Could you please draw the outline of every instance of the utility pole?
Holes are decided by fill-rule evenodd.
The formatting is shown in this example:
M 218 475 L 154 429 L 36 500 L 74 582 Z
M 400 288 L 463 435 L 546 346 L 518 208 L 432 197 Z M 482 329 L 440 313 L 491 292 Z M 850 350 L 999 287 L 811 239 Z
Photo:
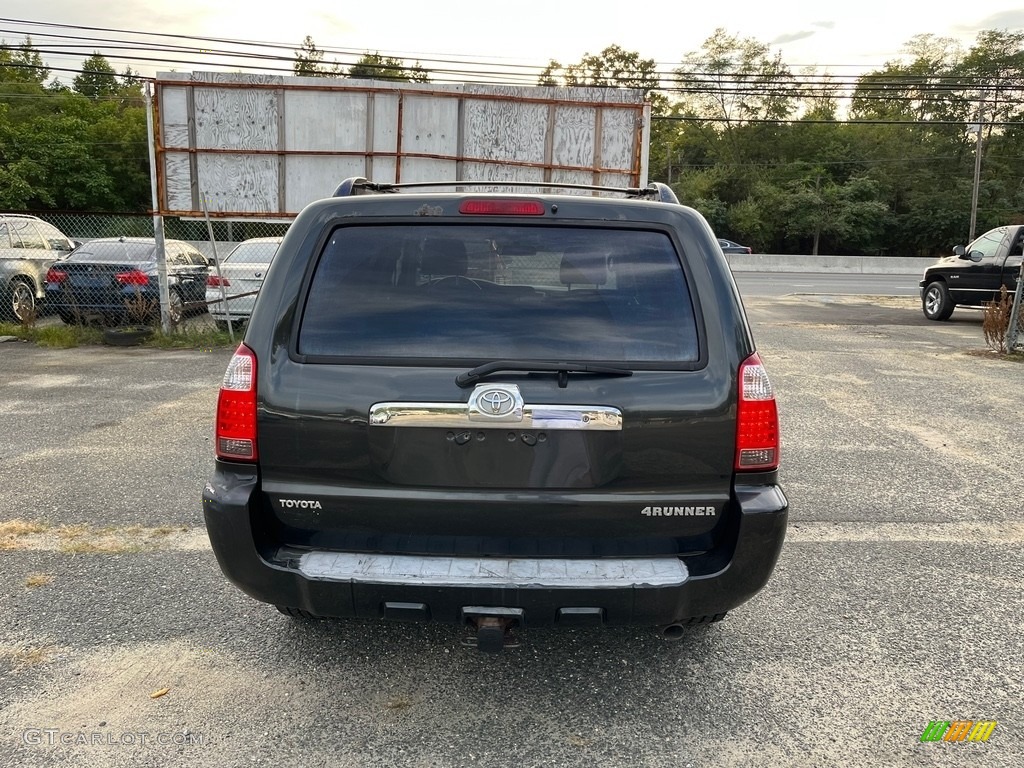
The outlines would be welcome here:
M 982 92 L 978 112 L 978 121 L 971 126 L 976 129 L 976 136 L 975 163 L 970 221 L 970 227 L 968 243 L 972 243 L 975 238 L 979 193 L 983 138 L 982 132 L 984 119 L 984 100 L 987 94 Z

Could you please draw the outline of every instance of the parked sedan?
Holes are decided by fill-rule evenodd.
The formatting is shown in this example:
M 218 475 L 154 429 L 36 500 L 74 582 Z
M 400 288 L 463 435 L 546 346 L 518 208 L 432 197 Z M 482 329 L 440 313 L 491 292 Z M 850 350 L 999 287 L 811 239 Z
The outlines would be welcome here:
M 979 307 L 998 298 L 1001 286 L 1005 286 L 1010 296 L 1014 294 L 1024 255 L 1024 225 L 998 227 L 983 234 L 966 247 L 957 246 L 952 255 L 927 268 L 920 283 L 923 314 L 930 320 L 942 321 L 949 318 L 957 306 Z
M 249 239 L 237 245 L 222 261 L 219 274 L 210 274 L 206 282 L 206 300 L 210 313 L 219 328 L 227 330 L 229 321 L 237 328 L 242 326 L 248 321 L 262 282 L 283 238 L 279 237 Z
M 149 322 L 158 317 L 160 304 L 155 242 L 153 238 L 122 238 L 95 239 L 81 246 L 66 259 L 54 264 L 46 275 L 46 293 L 48 306 L 56 311 L 65 323 L 72 324 L 98 319 L 108 324 Z M 207 258 L 194 247 L 182 241 L 166 240 L 165 247 L 171 322 L 178 322 L 190 310 L 204 307 L 206 277 L 208 273 Z
M 749 254 L 753 252 L 751 248 L 723 238 L 718 238 L 718 242 L 722 250 L 726 254 Z

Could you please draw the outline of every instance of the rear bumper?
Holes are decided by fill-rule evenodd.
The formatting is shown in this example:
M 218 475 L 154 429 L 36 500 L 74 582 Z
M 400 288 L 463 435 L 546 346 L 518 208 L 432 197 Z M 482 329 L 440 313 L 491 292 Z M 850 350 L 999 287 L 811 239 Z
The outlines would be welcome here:
M 694 558 L 571 559 L 394 557 L 292 549 L 266 541 L 255 504 L 258 479 L 254 469 L 221 464 L 203 492 L 205 521 L 216 558 L 228 579 L 257 601 L 303 609 L 317 616 L 373 618 L 394 617 L 464 624 L 469 607 L 515 608 L 528 626 L 571 624 L 579 615 L 588 617 L 587 623 L 615 625 L 662 625 L 725 612 L 747 601 L 767 583 L 783 544 L 789 505 L 779 486 L 737 486 L 740 514 L 720 548 Z

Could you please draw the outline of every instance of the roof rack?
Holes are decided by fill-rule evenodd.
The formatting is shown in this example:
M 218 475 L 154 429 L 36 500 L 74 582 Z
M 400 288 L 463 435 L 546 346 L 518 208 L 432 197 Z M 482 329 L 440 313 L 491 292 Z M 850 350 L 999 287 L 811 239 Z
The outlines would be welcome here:
M 429 181 L 393 183 L 381 183 L 373 182 L 361 177 L 351 177 L 341 182 L 333 196 L 338 197 L 378 193 L 394 193 L 405 189 L 443 187 L 473 187 L 488 186 L 585 190 L 625 194 L 627 198 L 651 199 L 662 202 L 678 204 L 678 198 L 669 186 L 660 182 L 652 182 L 646 187 L 618 187 L 542 181 L 537 182 L 527 181 L 471 180 Z

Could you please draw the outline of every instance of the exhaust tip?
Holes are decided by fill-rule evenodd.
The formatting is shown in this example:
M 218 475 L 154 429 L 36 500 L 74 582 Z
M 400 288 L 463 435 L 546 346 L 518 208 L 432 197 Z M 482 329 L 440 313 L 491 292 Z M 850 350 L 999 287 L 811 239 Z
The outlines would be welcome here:
M 677 641 L 682 639 L 685 633 L 685 627 L 681 624 L 675 623 L 664 626 L 660 630 L 662 638 L 668 641 Z

